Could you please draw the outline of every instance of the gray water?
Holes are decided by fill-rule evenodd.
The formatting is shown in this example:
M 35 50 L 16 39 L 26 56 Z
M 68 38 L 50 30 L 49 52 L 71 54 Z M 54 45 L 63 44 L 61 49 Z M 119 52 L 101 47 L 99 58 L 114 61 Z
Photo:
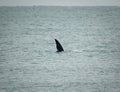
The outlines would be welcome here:
M 120 92 L 120 7 L 53 7 L 36 6 L 32 7 L 0 7 L 0 92 Z M 56 53 L 55 43 L 54 39 L 58 39 L 61 43 L 65 51 L 61 53 Z

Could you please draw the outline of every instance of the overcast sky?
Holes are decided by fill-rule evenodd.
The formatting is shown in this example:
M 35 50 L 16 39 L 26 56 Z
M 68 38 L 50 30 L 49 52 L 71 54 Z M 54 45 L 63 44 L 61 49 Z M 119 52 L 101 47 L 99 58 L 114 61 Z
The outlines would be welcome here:
M 26 6 L 31 5 L 51 5 L 49 6 L 53 5 L 66 6 L 94 6 L 92 5 L 97 6 L 99 5 L 99 6 L 103 5 L 106 6 L 104 5 L 116 6 L 120 6 L 120 0 L 0 0 L 0 6 L 18 6 L 25 5 L 23 6 L 28 5 Z

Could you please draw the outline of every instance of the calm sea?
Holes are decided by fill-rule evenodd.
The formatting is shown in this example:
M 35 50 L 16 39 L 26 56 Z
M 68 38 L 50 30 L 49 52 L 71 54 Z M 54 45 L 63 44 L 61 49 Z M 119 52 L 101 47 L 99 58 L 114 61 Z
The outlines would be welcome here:
M 34 6 L 32 7 L 0 7 L 0 92 L 120 92 L 120 7 L 62 7 Z M 56 48 L 54 39 L 58 39 L 62 45 L 65 51 L 61 53 L 56 53 Z

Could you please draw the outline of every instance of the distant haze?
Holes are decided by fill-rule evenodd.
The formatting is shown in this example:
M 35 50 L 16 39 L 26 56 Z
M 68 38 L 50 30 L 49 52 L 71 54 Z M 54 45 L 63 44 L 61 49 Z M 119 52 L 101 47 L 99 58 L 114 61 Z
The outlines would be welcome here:
M 38 5 L 42 5 L 57 6 L 120 6 L 120 0 L 0 0 L 0 6 L 25 6 Z

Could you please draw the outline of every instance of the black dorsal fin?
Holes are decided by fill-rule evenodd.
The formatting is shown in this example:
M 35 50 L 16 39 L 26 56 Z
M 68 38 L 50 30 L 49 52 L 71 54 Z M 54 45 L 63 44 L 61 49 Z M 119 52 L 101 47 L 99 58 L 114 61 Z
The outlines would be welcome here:
M 56 44 L 57 52 L 61 52 L 64 51 L 63 47 L 62 46 L 56 38 L 55 40 Z

